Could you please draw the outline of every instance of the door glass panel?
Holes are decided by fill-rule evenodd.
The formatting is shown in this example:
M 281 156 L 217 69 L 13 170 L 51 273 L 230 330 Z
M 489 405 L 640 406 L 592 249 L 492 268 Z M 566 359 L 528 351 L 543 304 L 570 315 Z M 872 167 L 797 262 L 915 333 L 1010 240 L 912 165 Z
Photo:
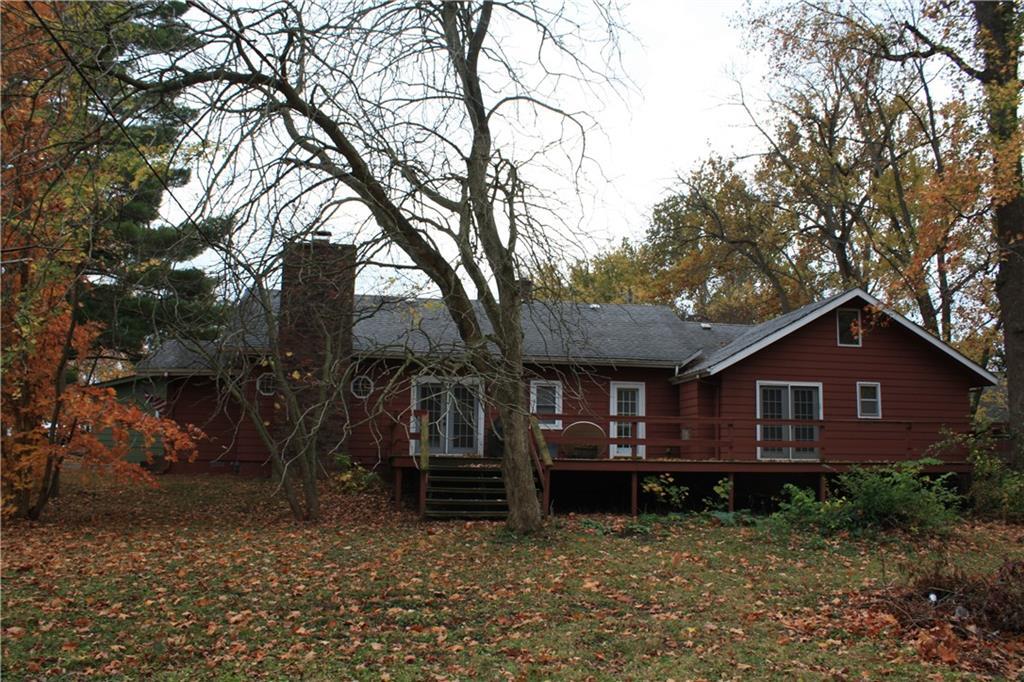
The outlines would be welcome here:
M 451 426 L 450 447 L 450 452 L 474 452 L 477 448 L 477 424 L 478 408 L 477 397 L 472 387 L 461 384 L 453 384 L 451 392 L 451 400 L 449 422 Z
M 793 411 L 793 419 L 806 420 L 817 420 L 819 412 L 819 396 L 817 387 L 809 387 L 795 386 L 791 388 Z M 792 430 L 792 441 L 818 441 L 818 425 L 793 425 Z M 807 448 L 793 448 L 793 458 L 798 459 L 814 459 L 817 455 L 817 449 L 813 447 Z
M 444 385 L 438 382 L 431 382 L 418 384 L 418 409 L 428 411 L 429 431 L 428 442 L 431 449 L 440 451 L 442 444 L 442 438 L 446 430 L 446 399 Z
M 786 387 L 782 386 L 761 386 L 761 413 L 763 419 L 785 419 L 787 402 Z M 769 425 L 761 425 L 761 439 L 766 441 L 777 440 L 786 440 L 786 427 L 782 425 Z M 779 458 L 785 454 L 785 448 L 766 447 L 762 446 L 762 457 Z

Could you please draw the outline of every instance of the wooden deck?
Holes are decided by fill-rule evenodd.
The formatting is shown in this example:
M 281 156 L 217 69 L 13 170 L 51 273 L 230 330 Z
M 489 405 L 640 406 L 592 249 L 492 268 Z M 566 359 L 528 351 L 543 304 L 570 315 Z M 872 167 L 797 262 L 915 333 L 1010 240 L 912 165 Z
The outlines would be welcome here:
M 552 489 L 552 474 L 556 472 L 620 473 L 629 475 L 630 512 L 634 517 L 638 515 L 641 476 L 669 473 L 716 474 L 730 479 L 729 511 L 733 511 L 735 504 L 735 476 L 754 474 L 818 475 L 818 498 L 824 500 L 828 494 L 827 476 L 848 471 L 853 467 L 881 466 L 893 463 L 889 461 L 844 461 L 790 462 L 737 460 L 617 459 L 554 459 L 537 471 L 544 513 L 551 509 Z M 418 506 L 421 517 L 426 517 L 431 476 L 429 468 L 423 469 L 418 458 L 407 455 L 397 455 L 390 459 L 393 475 L 395 503 L 401 503 L 405 474 L 409 473 L 418 476 Z M 445 457 L 435 455 L 434 460 L 445 460 L 445 467 L 449 468 L 454 464 L 469 469 L 481 467 L 500 471 L 500 459 L 475 456 Z M 927 473 L 969 473 L 972 465 L 964 460 L 925 467 Z M 469 517 L 478 516 L 492 518 L 481 511 L 478 515 L 470 512 Z
M 637 514 L 640 476 L 668 473 L 717 474 L 733 482 L 736 475 L 763 474 L 818 475 L 819 497 L 827 496 L 827 475 L 843 473 L 854 467 L 882 466 L 926 456 L 946 425 L 939 420 L 736 420 L 732 419 L 564 414 L 543 417 L 562 420 L 560 428 L 543 430 L 535 420 L 530 452 L 545 511 L 550 510 L 552 472 L 628 473 L 632 513 Z M 394 474 L 395 498 L 400 501 L 405 473 L 412 469 L 418 475 L 419 510 L 426 512 L 431 463 L 449 470 L 453 467 L 482 468 L 500 471 L 500 458 L 471 455 L 447 455 L 428 451 L 426 414 L 420 413 L 419 454 L 396 454 L 388 460 Z M 941 463 L 925 468 L 928 473 L 968 473 L 972 469 L 963 451 L 943 451 Z M 626 431 L 643 437 L 573 436 L 568 427 L 579 422 L 606 426 L 609 432 L 622 433 L 615 425 L 628 424 Z M 856 429 L 887 433 L 886 447 L 878 448 L 876 439 L 865 439 L 863 448 L 859 448 Z M 761 438 L 766 427 L 783 427 L 776 434 L 804 435 L 799 441 Z M 789 452 L 789 459 L 761 458 L 762 448 Z M 597 456 L 579 456 L 593 452 Z

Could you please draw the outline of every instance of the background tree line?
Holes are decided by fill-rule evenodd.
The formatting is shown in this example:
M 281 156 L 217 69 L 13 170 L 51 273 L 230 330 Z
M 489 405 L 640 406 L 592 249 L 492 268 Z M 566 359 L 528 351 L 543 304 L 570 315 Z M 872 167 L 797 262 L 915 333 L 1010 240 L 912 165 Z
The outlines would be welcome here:
M 738 100 L 761 144 L 762 153 L 742 158 L 709 157 L 678 177 L 673 192 L 654 207 L 647 232 L 590 259 L 571 263 L 562 277 L 560 264 L 539 269 L 542 282 L 573 289 L 577 297 L 599 301 L 645 301 L 675 304 L 683 314 L 718 321 L 755 323 L 848 287 L 863 287 L 982 364 L 1008 373 L 1011 413 L 1022 422 L 1024 343 L 1024 214 L 1022 210 L 1019 52 L 1023 27 L 1020 2 L 874 4 L 801 2 L 755 10 L 741 18 L 753 51 L 769 60 L 766 101 L 751 101 L 737 82 Z

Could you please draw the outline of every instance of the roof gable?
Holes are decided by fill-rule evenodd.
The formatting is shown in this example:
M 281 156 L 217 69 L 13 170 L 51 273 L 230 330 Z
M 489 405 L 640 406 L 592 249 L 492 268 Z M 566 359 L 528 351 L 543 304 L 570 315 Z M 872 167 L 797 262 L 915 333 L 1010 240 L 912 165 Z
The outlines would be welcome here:
M 760 351 L 827 314 L 857 299 L 861 299 L 877 309 L 922 340 L 931 345 L 988 383 L 994 384 L 998 381 L 995 376 L 899 313 L 882 305 L 880 301 L 860 288 L 855 288 L 840 294 L 815 302 L 753 327 L 729 343 L 690 367 L 680 376 L 682 380 L 715 374 Z

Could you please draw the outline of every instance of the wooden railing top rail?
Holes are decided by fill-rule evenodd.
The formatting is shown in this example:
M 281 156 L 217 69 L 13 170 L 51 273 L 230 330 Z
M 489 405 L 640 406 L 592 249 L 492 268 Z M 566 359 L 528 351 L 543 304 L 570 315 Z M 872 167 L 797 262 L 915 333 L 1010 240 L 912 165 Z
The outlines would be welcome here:
M 569 423 L 582 422 L 592 422 L 602 426 L 610 422 L 642 422 L 648 424 L 678 424 L 682 426 L 758 424 L 781 425 L 791 424 L 797 425 L 856 424 L 868 425 L 873 424 L 905 425 L 910 424 L 932 425 L 955 424 L 969 424 L 970 420 L 966 416 L 959 420 L 929 418 L 893 419 L 828 418 L 816 420 L 773 419 L 752 417 L 737 418 L 721 417 L 660 416 L 646 415 L 623 415 L 564 413 L 558 414 L 550 413 L 534 414 L 542 423 L 561 419 L 563 430 Z

